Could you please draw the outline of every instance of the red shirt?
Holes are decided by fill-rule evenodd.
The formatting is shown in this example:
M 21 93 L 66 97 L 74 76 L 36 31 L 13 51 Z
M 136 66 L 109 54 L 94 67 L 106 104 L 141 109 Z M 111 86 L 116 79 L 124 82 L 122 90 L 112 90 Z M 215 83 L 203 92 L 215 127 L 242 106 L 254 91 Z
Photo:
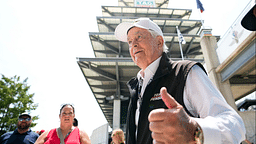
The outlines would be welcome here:
M 80 144 L 80 137 L 79 130 L 80 129 L 76 128 L 65 138 L 65 141 L 64 139 L 65 144 Z M 43 144 L 60 144 L 60 140 L 57 134 L 57 132 L 56 128 L 51 130 L 50 131 L 47 136 L 46 139 L 45 143 Z

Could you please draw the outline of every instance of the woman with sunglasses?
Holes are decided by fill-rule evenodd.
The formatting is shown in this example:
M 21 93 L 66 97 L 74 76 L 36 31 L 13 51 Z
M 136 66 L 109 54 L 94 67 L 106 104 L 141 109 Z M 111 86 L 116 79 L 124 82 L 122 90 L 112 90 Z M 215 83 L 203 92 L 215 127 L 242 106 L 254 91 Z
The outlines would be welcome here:
M 81 130 L 80 131 L 78 127 L 74 127 L 73 125 L 73 121 L 75 116 L 75 112 L 74 107 L 70 104 L 65 104 L 61 107 L 59 116 L 60 120 L 60 126 L 59 128 L 55 128 L 49 131 L 45 131 L 37 140 L 35 143 L 36 144 L 60 144 L 89 144 L 91 143 L 89 137 L 85 131 Z
M 112 140 L 111 144 L 125 144 L 124 133 L 121 129 L 117 129 L 112 132 L 112 137 L 111 135 Z

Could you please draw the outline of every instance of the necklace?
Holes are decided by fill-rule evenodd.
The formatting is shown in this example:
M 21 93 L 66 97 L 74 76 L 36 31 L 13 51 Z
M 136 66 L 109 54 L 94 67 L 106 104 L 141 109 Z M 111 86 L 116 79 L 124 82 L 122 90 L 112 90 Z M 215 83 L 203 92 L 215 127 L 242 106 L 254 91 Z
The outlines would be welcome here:
M 64 140 L 67 136 L 68 138 L 68 135 L 72 132 L 72 128 L 65 137 Z
M 65 140 L 66 138 L 67 137 L 68 137 L 71 132 L 72 132 L 73 128 L 71 128 L 64 138 Z

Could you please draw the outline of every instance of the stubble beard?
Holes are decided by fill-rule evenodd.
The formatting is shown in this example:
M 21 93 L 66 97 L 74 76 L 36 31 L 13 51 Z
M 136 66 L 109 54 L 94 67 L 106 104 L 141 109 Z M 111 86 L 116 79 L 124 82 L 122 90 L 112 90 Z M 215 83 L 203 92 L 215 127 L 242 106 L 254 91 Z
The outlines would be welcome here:
M 32 123 L 25 124 L 25 126 L 22 122 L 21 124 L 18 124 L 18 129 L 21 130 L 25 130 L 29 128 L 31 124 Z

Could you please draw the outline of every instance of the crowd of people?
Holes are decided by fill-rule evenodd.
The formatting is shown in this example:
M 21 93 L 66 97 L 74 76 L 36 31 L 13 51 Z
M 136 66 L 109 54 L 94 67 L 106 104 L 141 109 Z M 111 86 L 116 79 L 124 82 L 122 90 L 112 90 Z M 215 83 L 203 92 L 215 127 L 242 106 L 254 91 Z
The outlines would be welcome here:
M 32 116 L 28 113 L 23 113 L 19 115 L 18 119 L 17 128 L 12 132 L 8 132 L 4 134 L 0 137 L 0 144 L 72 144 L 90 144 L 91 142 L 88 135 L 87 134 L 84 130 L 80 130 L 78 127 L 78 121 L 76 117 L 75 119 L 75 111 L 74 107 L 70 104 L 65 104 L 61 107 L 59 116 L 60 120 L 60 127 L 49 130 L 32 131 L 30 128 L 32 120 Z M 124 132 L 120 129 L 116 129 L 112 131 L 111 139 L 112 139 L 110 143 L 113 144 L 125 144 L 125 139 Z
M 19 115 L 18 119 L 17 128 L 12 132 L 8 132 L 4 134 L 0 137 L 0 144 L 54 144 L 91 144 L 89 137 L 85 131 L 78 128 L 78 121 L 75 117 L 75 108 L 70 104 L 65 104 L 61 107 L 59 116 L 60 122 L 60 127 L 51 129 L 52 130 L 44 130 L 33 132 L 30 128 L 30 124 L 31 126 L 32 119 L 31 115 L 27 113 L 23 113 Z
M 191 61 L 172 61 L 167 55 L 162 31 L 159 26 L 148 18 L 140 18 L 131 23 L 122 23 L 118 25 L 115 31 L 115 35 L 118 40 L 128 43 L 131 57 L 137 66 L 141 68 L 136 77 L 131 79 L 128 84 L 131 95 L 130 103 L 128 109 L 126 133 L 126 137 L 121 129 L 112 130 L 112 144 L 140 144 L 163 143 L 200 143 L 211 144 L 230 143 L 238 144 L 245 139 L 245 127 L 242 119 L 235 110 L 229 106 L 222 95 L 209 79 L 203 66 L 199 63 Z M 90 144 L 91 142 L 86 132 L 78 127 L 78 122 L 75 116 L 75 108 L 70 104 L 65 104 L 61 107 L 59 116 L 60 122 L 60 126 L 56 128 L 34 132 L 30 128 L 32 120 L 31 114 L 23 113 L 19 115 L 16 129 L 12 132 L 7 132 L 0 137 L 0 144 L 29 144 L 33 143 L 38 144 L 70 144 Z M 242 26 L 249 30 L 256 31 L 256 7 L 254 6 L 248 13 L 242 21 Z

